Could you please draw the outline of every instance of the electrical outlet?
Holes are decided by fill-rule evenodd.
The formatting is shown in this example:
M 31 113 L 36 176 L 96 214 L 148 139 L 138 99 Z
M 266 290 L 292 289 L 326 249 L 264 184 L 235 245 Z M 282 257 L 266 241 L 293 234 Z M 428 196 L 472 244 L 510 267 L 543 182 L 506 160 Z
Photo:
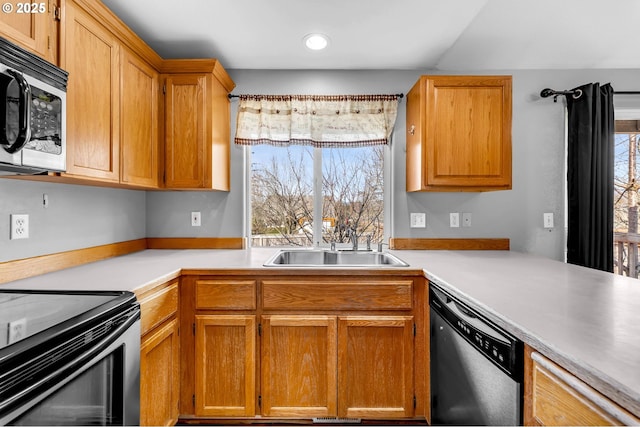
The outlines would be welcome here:
M 17 320 L 8 323 L 8 337 L 7 341 L 9 345 L 20 340 L 26 337 L 27 331 L 27 319 L 24 318 Z
M 426 226 L 426 214 L 424 213 L 411 213 L 410 216 L 410 227 L 413 228 L 425 228 Z
M 191 212 L 191 225 L 195 227 L 196 226 L 201 226 L 201 212 Z
M 544 228 L 549 228 L 547 229 L 554 228 L 554 214 L 552 213 L 544 213 L 543 216 L 543 220 Z
M 10 240 L 21 239 L 25 239 L 29 238 L 29 214 L 10 214 Z
M 450 227 L 456 228 L 460 226 L 459 219 L 459 213 L 450 213 Z

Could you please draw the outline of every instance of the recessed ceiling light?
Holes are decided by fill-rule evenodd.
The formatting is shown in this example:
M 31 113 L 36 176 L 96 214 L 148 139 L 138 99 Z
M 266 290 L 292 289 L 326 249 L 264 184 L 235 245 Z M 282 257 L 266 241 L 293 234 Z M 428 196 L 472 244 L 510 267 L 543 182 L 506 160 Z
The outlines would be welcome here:
M 328 46 L 329 38 L 323 34 L 315 33 L 313 34 L 309 34 L 304 37 L 303 40 L 306 47 L 312 50 L 320 50 L 324 49 Z

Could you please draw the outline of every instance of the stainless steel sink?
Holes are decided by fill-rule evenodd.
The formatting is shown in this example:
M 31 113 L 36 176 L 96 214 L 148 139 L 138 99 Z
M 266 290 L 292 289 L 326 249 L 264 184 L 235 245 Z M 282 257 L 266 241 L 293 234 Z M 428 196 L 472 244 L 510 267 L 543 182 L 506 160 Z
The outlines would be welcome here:
M 366 267 L 405 267 L 409 265 L 390 253 L 385 252 L 363 251 L 339 251 L 304 249 L 286 249 L 277 252 L 263 265 L 269 267 L 293 266 L 298 267 Z

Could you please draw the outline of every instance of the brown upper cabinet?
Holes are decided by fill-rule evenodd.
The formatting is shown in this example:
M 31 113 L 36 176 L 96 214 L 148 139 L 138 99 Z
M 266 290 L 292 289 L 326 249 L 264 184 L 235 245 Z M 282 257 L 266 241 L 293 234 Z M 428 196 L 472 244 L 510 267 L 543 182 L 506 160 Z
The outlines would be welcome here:
M 66 173 L 24 178 L 93 185 L 145 189 L 230 190 L 230 106 L 228 95 L 235 85 L 220 63 L 214 59 L 163 60 L 102 3 L 95 0 L 48 0 L 46 13 L 18 14 L 0 14 L 0 35 L 44 57 L 69 72 L 67 92 L 67 168 Z M 25 7 L 26 3 L 9 2 L 15 7 Z
M 165 60 L 162 67 L 165 97 L 164 101 L 165 169 L 165 188 L 170 189 L 196 189 L 230 191 L 230 103 L 227 95 L 234 89 L 235 84 L 219 62 L 213 59 L 204 60 Z
M 102 5 L 82 0 L 67 0 L 64 25 L 65 30 L 64 45 L 61 57 L 62 67 L 70 73 L 67 91 L 67 171 L 63 176 L 73 180 L 84 180 L 142 188 L 158 188 L 160 175 L 159 166 L 160 151 L 159 128 L 159 75 L 152 63 L 160 62 L 160 58 L 130 32 Z
M 70 0 L 66 3 L 65 36 L 65 43 L 62 56 L 62 67 L 70 73 L 67 90 L 67 177 L 98 179 L 104 181 L 119 182 L 120 116 L 120 52 L 121 46 L 116 37 L 96 19 L 74 1 Z
M 159 112 L 158 96 L 159 92 L 159 73 L 134 53 L 127 49 L 122 49 L 121 62 L 121 77 L 120 128 L 120 179 L 122 183 L 146 187 L 155 188 L 159 186 L 160 167 Z
M 407 95 L 406 176 L 406 191 L 487 191 L 512 189 L 511 121 L 512 115 L 512 76 L 421 76 Z
M 0 15 L 0 35 L 54 64 L 58 64 L 58 40 L 61 11 L 59 3 L 62 0 L 47 0 L 39 2 L 26 2 L 10 0 L 3 2 L 3 11 Z

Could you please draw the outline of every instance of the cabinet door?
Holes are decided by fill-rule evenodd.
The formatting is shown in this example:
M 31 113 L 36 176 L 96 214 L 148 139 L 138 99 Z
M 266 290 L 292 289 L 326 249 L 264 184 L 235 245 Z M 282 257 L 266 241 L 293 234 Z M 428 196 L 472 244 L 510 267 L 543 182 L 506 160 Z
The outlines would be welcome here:
M 413 355 L 414 341 L 412 316 L 347 316 L 338 318 L 338 417 L 371 417 L 375 418 L 412 417 L 414 412 L 413 371 Z
M 67 1 L 66 10 L 66 29 L 65 48 L 63 54 L 63 66 L 69 73 L 67 96 L 67 174 L 109 181 L 119 181 L 119 126 L 120 48 L 116 38 L 98 22 L 89 16 L 71 1 Z
M 538 353 L 532 352 L 531 348 L 527 346 L 525 352 L 525 388 L 524 425 L 566 426 L 571 425 L 640 425 L 639 419 L 558 365 Z
M 477 191 L 511 189 L 511 109 L 511 76 L 423 76 L 409 94 L 407 104 L 407 190 L 458 191 Z
M 145 338 L 141 345 L 140 372 L 140 423 L 147 426 L 174 425 L 178 418 L 178 404 L 180 384 L 179 375 L 179 364 L 180 358 L 179 351 L 178 320 L 170 320 L 156 332 Z
M 262 352 L 261 362 L 262 378 L 261 384 L 262 404 L 262 414 L 266 416 L 287 417 L 313 417 L 336 416 L 337 397 L 336 393 L 337 321 L 336 316 L 274 315 L 263 317 Z
M 196 315 L 195 376 L 195 416 L 255 416 L 256 330 L 255 315 Z
M 158 73 L 150 66 L 136 55 L 122 48 L 121 105 L 121 135 L 120 146 L 121 182 L 128 184 L 154 188 L 158 186 L 158 153 L 159 149 L 158 128 Z
M 208 78 L 204 75 L 186 75 L 171 75 L 166 78 L 165 111 L 165 184 L 167 188 L 206 188 L 211 186 L 211 149 L 207 135 L 207 128 L 211 122 L 207 126 L 206 82 Z
M 56 50 L 57 40 L 57 26 L 53 15 L 58 2 L 51 0 L 40 2 L 26 2 L 11 0 L 3 2 L 3 11 L 0 15 L 0 35 L 51 62 L 57 64 Z

